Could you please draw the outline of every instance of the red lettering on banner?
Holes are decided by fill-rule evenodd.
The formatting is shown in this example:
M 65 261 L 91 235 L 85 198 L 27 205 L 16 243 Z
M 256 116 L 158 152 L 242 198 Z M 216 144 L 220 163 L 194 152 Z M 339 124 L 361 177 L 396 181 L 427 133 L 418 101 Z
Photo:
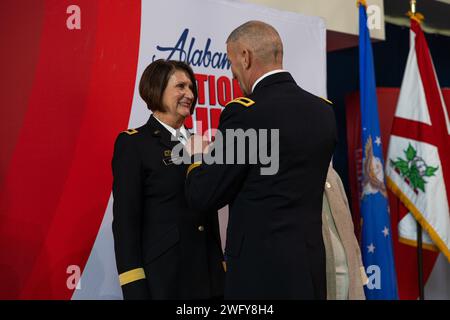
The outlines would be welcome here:
M 226 77 L 223 76 L 218 79 L 217 84 L 217 91 L 218 101 L 221 106 L 225 106 L 231 99 L 231 84 L 230 80 Z
M 187 117 L 184 123 L 184 126 L 188 129 L 192 129 L 193 127 L 193 121 L 192 116 L 188 116 L 190 117 Z
M 196 123 L 201 122 L 201 127 L 200 129 L 197 125 L 196 131 L 197 130 L 196 134 L 202 134 L 206 131 L 207 131 L 209 127 L 208 120 L 208 109 L 203 107 L 197 107 L 196 110 L 196 120 L 198 122 Z
M 195 119 L 191 116 L 186 119 L 185 124 L 186 128 L 191 129 L 194 127 L 192 122 L 196 121 L 201 124 L 196 126 L 196 133 L 200 133 L 202 134 L 210 128 L 212 129 L 211 136 L 213 137 L 218 126 L 221 112 L 223 107 L 230 101 L 235 98 L 243 96 L 242 92 L 236 79 L 231 79 L 223 75 L 216 80 L 215 75 L 195 74 L 196 82 L 197 80 L 198 96 L 197 106 L 195 109 Z M 220 105 L 215 108 L 210 108 L 218 104 Z M 208 90 L 208 97 L 206 97 L 206 90 Z M 210 121 L 208 121 L 208 112 L 209 116 Z
M 207 80 L 207 76 L 203 74 L 195 74 L 195 77 L 197 81 L 198 99 L 198 104 L 202 104 L 201 105 L 205 104 L 205 81 Z
M 216 84 L 216 79 L 214 75 L 194 74 L 197 81 L 198 95 L 198 105 L 204 105 L 215 106 L 217 103 L 217 99 L 221 106 L 225 106 L 230 100 L 243 96 L 242 92 L 236 79 L 231 79 L 225 76 L 219 77 Z M 205 95 L 206 91 L 206 82 L 208 86 L 208 101 Z
M 215 106 L 216 104 L 216 98 L 215 81 L 215 77 L 214 75 L 210 75 L 209 77 L 208 75 L 209 93 L 209 101 L 211 106 Z

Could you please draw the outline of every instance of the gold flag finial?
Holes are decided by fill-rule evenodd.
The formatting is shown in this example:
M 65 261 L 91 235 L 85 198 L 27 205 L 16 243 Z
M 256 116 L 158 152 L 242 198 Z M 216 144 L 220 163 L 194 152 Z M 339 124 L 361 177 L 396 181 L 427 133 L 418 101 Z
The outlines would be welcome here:
M 416 0 L 410 0 L 410 4 L 411 12 L 414 16 L 416 13 Z
M 357 0 L 357 7 L 360 7 L 358 6 L 363 5 L 364 7 L 368 7 L 367 6 L 366 0 Z
M 424 16 L 416 11 L 416 0 L 410 0 L 410 11 L 407 12 L 407 16 L 421 24 L 424 19 Z

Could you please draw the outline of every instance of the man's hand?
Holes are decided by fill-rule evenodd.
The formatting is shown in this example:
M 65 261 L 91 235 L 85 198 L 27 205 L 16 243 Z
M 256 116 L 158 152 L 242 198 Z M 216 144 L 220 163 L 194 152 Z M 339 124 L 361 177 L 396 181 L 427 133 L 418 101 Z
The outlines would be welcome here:
M 203 136 L 195 134 L 190 137 L 187 142 L 185 146 L 185 148 L 190 156 L 194 155 L 192 154 L 206 153 L 208 152 L 208 148 L 209 142 L 205 136 Z

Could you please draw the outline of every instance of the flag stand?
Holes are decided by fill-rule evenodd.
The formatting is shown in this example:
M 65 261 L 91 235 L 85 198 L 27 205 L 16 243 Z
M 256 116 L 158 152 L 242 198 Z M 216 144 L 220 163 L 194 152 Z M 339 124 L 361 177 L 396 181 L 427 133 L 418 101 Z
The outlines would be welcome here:
M 419 296 L 419 300 L 424 300 L 424 293 L 423 272 L 423 260 L 422 239 L 422 228 L 420 224 L 416 220 L 417 228 L 417 254 L 418 272 L 418 276 Z
M 424 300 L 424 292 L 423 271 L 423 259 L 422 238 L 422 228 L 418 221 L 416 221 L 417 227 L 417 254 L 418 274 L 418 278 L 419 296 L 419 300 Z M 416 0 L 410 0 L 410 8 L 412 16 L 416 15 Z

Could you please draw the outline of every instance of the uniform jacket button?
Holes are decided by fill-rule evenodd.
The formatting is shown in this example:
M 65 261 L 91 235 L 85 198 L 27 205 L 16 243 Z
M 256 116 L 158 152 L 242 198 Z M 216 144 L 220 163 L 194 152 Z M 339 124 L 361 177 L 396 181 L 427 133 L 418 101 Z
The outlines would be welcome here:
M 203 230 L 204 232 L 204 226 L 200 225 L 198 228 L 198 230 L 202 232 Z
M 330 187 L 331 189 L 331 184 L 327 181 L 325 185 L 327 186 L 325 187 L 329 189 Z

